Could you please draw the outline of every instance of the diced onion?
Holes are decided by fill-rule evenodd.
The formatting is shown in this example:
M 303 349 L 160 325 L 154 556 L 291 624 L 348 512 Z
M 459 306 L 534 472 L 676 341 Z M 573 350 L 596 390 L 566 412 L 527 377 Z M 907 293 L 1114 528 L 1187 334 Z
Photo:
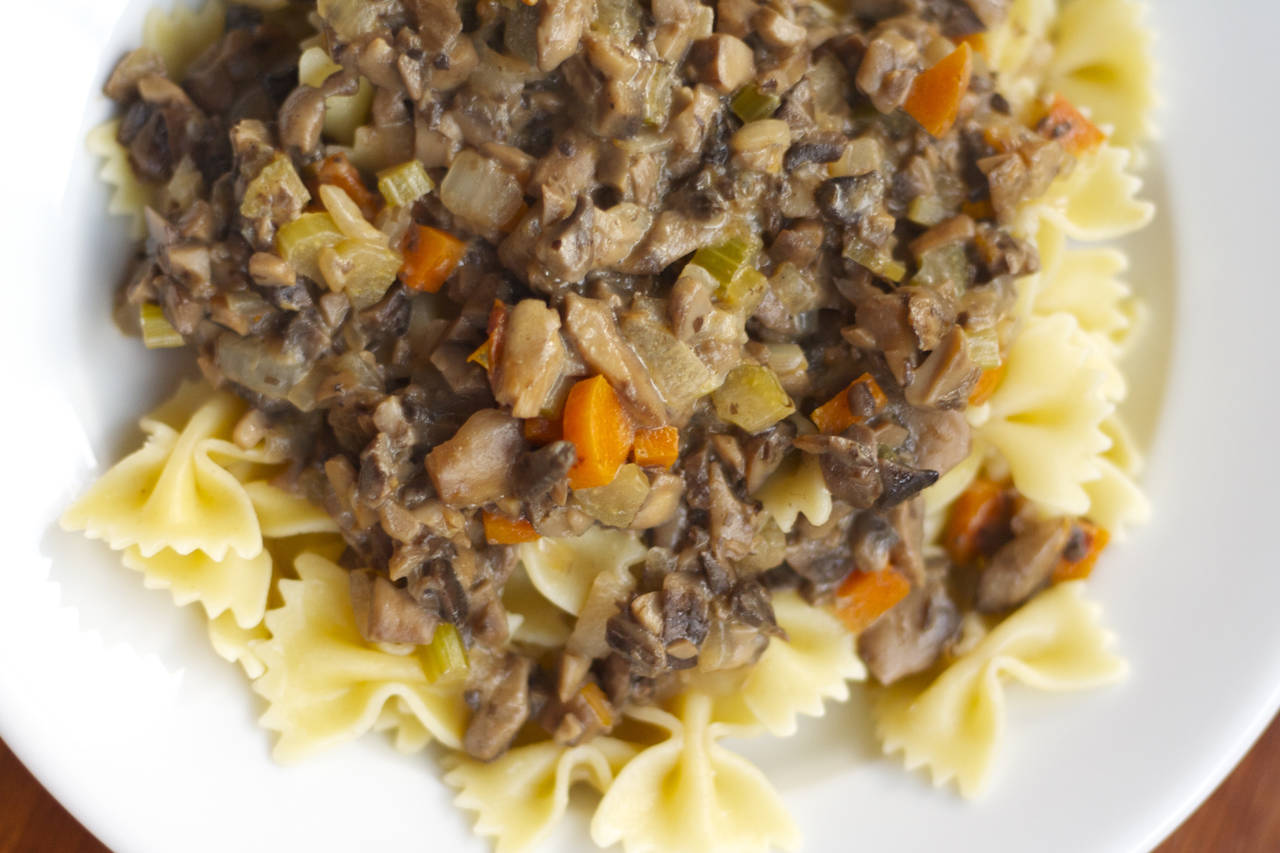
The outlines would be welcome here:
M 723 421 L 737 426 L 749 433 L 758 433 L 794 413 L 796 407 L 783 388 L 777 376 L 767 367 L 751 364 L 742 364 L 730 371 L 724 383 L 712 393 L 712 400 L 718 417 Z
M 500 230 L 518 216 L 523 200 L 523 193 L 516 177 L 491 160 L 473 151 L 465 150 L 457 155 L 440 187 L 440 199 L 448 210 L 478 230 L 485 231 Z

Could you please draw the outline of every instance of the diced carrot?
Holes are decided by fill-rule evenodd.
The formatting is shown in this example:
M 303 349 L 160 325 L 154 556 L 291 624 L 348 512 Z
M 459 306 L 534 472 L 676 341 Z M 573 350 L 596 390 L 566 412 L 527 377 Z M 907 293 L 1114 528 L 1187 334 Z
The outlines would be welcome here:
M 996 391 L 1003 379 L 1006 371 L 1006 363 L 1002 363 L 995 367 L 983 370 L 968 399 L 969 404 L 975 406 L 981 405 L 988 401 Z
M 897 570 L 890 567 L 877 571 L 864 572 L 854 569 L 842 582 L 836 591 L 835 608 L 837 615 L 851 632 L 859 634 L 910 593 L 910 582 Z
M 1055 95 L 1048 112 L 1038 124 L 1038 130 L 1051 139 L 1057 139 L 1072 155 L 1077 157 L 1099 146 L 1105 139 L 1105 134 L 1066 99 L 1060 95 Z
M 1073 531 L 1073 540 L 1055 568 L 1052 579 L 1056 583 L 1089 577 L 1100 555 L 1109 542 L 1110 535 L 1107 530 L 1084 519 L 1076 521 L 1076 527 L 1083 540 L 1075 540 L 1075 531 Z
M 916 77 L 903 108 L 933 136 L 940 137 L 950 129 L 956 118 L 960 101 L 968 89 L 972 68 L 972 50 L 967 43 L 962 43 L 958 48 Z
M 343 190 L 357 205 L 366 219 L 372 221 L 377 214 L 380 206 L 380 197 L 366 186 L 357 168 L 350 162 L 345 153 L 340 152 L 323 159 L 315 168 L 315 182 L 319 185 L 333 185 Z
M 942 546 L 956 565 L 968 565 L 981 556 L 989 556 L 1008 536 L 1008 527 L 1013 511 L 1013 503 L 1004 487 L 990 480 L 978 479 L 958 497 L 952 506 L 942 536 Z
M 522 519 L 512 519 L 485 509 L 482 513 L 483 526 L 486 539 L 489 543 L 499 545 L 511 545 L 534 541 L 540 538 L 529 521 Z
M 561 440 L 563 433 L 560 419 L 536 417 L 525 419 L 523 423 L 523 429 L 525 440 L 534 445 L 545 445 Z
M 463 258 L 467 243 L 443 231 L 427 226 L 413 225 L 407 233 L 403 248 L 404 261 L 400 273 L 400 280 L 410 289 L 432 293 L 438 292 Z
M 562 427 L 564 438 L 574 444 L 578 460 L 568 473 L 569 484 L 574 490 L 606 485 L 612 481 L 630 453 L 634 437 L 634 426 L 612 387 L 604 377 L 598 375 L 578 382 L 570 390 L 565 403 Z
M 985 56 L 987 52 L 987 44 L 984 32 L 976 32 L 959 37 L 954 40 L 957 45 L 966 44 L 971 48 L 974 53 L 980 54 Z
M 850 404 L 850 395 L 856 393 L 862 393 L 856 390 L 860 386 L 870 395 L 872 406 L 872 414 L 880 413 L 887 403 L 887 398 L 873 377 L 868 373 L 864 373 L 843 390 L 811 413 L 811 419 L 821 432 L 828 434 L 838 434 L 849 428 L 852 424 L 863 422 L 867 417 L 853 414 Z
M 580 696 L 596 717 L 599 723 L 607 730 L 613 726 L 613 717 L 608 700 L 602 689 L 593 681 L 588 681 L 579 691 Z
M 672 425 L 657 428 L 637 430 L 634 441 L 634 457 L 636 464 L 645 467 L 655 467 L 670 468 L 679 457 L 679 430 Z
M 487 326 L 488 337 L 479 347 L 468 356 L 467 361 L 477 363 L 487 371 L 491 371 L 498 361 L 505 332 L 507 311 L 505 304 L 496 299 L 489 315 Z
M 988 220 L 994 218 L 994 209 L 989 199 L 983 199 L 976 202 L 966 201 L 961 204 L 961 211 L 975 220 Z

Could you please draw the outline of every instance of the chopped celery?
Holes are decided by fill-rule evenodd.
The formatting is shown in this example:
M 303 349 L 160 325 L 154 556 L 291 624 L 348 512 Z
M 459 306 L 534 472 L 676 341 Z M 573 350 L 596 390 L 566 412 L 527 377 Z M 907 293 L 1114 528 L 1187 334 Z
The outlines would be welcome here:
M 305 213 L 280 228 L 276 238 L 277 253 L 294 268 L 299 275 L 306 276 L 319 283 L 322 279 L 318 263 L 318 258 L 322 250 L 335 245 L 343 240 L 344 236 L 328 213 Z
M 752 266 L 762 244 L 758 237 L 752 235 L 746 238 L 734 238 L 718 246 L 705 247 L 696 251 L 690 263 L 701 267 L 713 276 L 721 287 L 728 286 L 744 267 Z
M 750 433 L 758 433 L 794 413 L 795 406 L 773 371 L 766 367 L 752 364 L 742 364 L 730 371 L 724 383 L 712 393 L 712 400 L 718 416 L 723 421 L 733 424 Z
M 378 187 L 389 208 L 409 206 L 434 189 L 434 185 L 421 163 L 415 159 L 386 170 L 378 174 Z
M 894 282 L 900 282 L 906 274 L 906 266 L 889 255 L 877 252 L 857 238 L 851 238 L 846 243 L 844 255 L 879 276 Z
M 986 322 L 980 325 L 972 325 L 964 329 L 969 358 L 978 366 L 985 370 L 994 369 L 1002 363 L 998 331 L 996 325 L 992 322 Z
M 761 92 L 757 84 L 753 82 L 746 85 L 735 95 L 731 102 L 731 109 L 744 123 L 771 117 L 781 104 L 781 99 L 777 94 Z
M 402 264 L 400 254 L 386 247 L 360 240 L 346 239 L 334 246 L 323 249 L 318 259 L 320 269 L 331 290 L 344 292 L 357 310 L 371 306 L 382 298 L 386 291 L 394 282 Z
M 717 297 L 721 302 L 746 316 L 750 316 L 762 300 L 769 285 L 767 277 L 754 267 L 745 267 L 729 283 L 720 287 L 717 292 Z
M 464 676 L 469 669 L 468 656 L 457 627 L 450 623 L 441 623 L 436 628 L 431 643 L 422 651 L 424 671 L 429 682 L 436 683 L 443 679 L 454 680 Z
M 139 316 L 142 338 L 145 347 L 149 349 L 173 348 L 185 346 L 185 342 L 182 336 L 168 321 L 159 305 L 152 303 L 142 303 L 139 308 Z
M 247 186 L 240 208 L 241 215 L 248 219 L 271 216 L 277 200 L 284 195 L 296 202 L 298 211 L 310 200 L 311 196 L 288 156 L 279 152 Z

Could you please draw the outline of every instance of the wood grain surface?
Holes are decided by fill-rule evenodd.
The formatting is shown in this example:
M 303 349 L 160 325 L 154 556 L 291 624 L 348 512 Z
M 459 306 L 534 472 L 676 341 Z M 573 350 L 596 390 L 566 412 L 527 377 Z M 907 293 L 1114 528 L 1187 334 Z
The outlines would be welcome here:
M 1156 853 L 1273 853 L 1280 850 L 1280 718 L 1276 719 L 1238 768 L 1191 818 L 1157 849 Z M 87 832 L 47 793 L 3 744 L 0 742 L 0 853 L 111 853 L 108 849 Z

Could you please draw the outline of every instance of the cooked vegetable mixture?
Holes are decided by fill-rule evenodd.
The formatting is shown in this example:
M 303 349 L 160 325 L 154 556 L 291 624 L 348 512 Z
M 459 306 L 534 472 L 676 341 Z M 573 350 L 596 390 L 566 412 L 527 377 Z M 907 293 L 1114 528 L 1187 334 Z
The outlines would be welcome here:
M 343 531 L 355 618 L 366 640 L 427 645 L 432 675 L 465 674 L 471 716 L 464 748 L 480 760 L 500 756 L 526 726 L 572 745 L 611 729 L 625 706 L 670 696 L 688 673 L 749 666 L 779 633 L 770 596 L 785 588 L 841 615 L 873 677 L 885 684 L 931 668 L 958 640 L 965 613 L 1005 613 L 1051 582 L 1087 576 L 1108 533 L 1083 519 L 1043 518 L 1007 483 L 979 479 L 956 503 L 935 550 L 924 544 L 922 491 L 970 453 L 966 407 L 983 403 L 999 384 L 1013 325 L 1014 279 L 1037 270 L 1036 249 L 1007 229 L 1018 210 L 1102 140 L 1101 132 L 1063 98 L 1041 105 L 1030 123 L 1014 115 L 982 58 L 982 33 L 1003 18 L 1006 0 L 853 0 L 840 9 L 812 0 L 325 0 L 230 7 L 224 36 L 176 81 L 148 49 L 125 55 L 105 85 L 123 115 L 118 131 L 135 175 L 154 190 L 145 247 L 120 297 L 119 319 L 150 347 L 189 346 L 206 378 L 253 405 L 235 433 L 247 445 L 265 437 L 295 460 L 284 484 L 326 508 Z M 631 531 L 648 551 L 638 571 L 594 583 L 564 647 L 549 651 L 513 641 L 502 595 L 523 543 L 580 535 L 596 524 Z M 834 500 L 823 524 L 802 516 L 784 529 L 755 497 L 772 475 L 814 464 Z

